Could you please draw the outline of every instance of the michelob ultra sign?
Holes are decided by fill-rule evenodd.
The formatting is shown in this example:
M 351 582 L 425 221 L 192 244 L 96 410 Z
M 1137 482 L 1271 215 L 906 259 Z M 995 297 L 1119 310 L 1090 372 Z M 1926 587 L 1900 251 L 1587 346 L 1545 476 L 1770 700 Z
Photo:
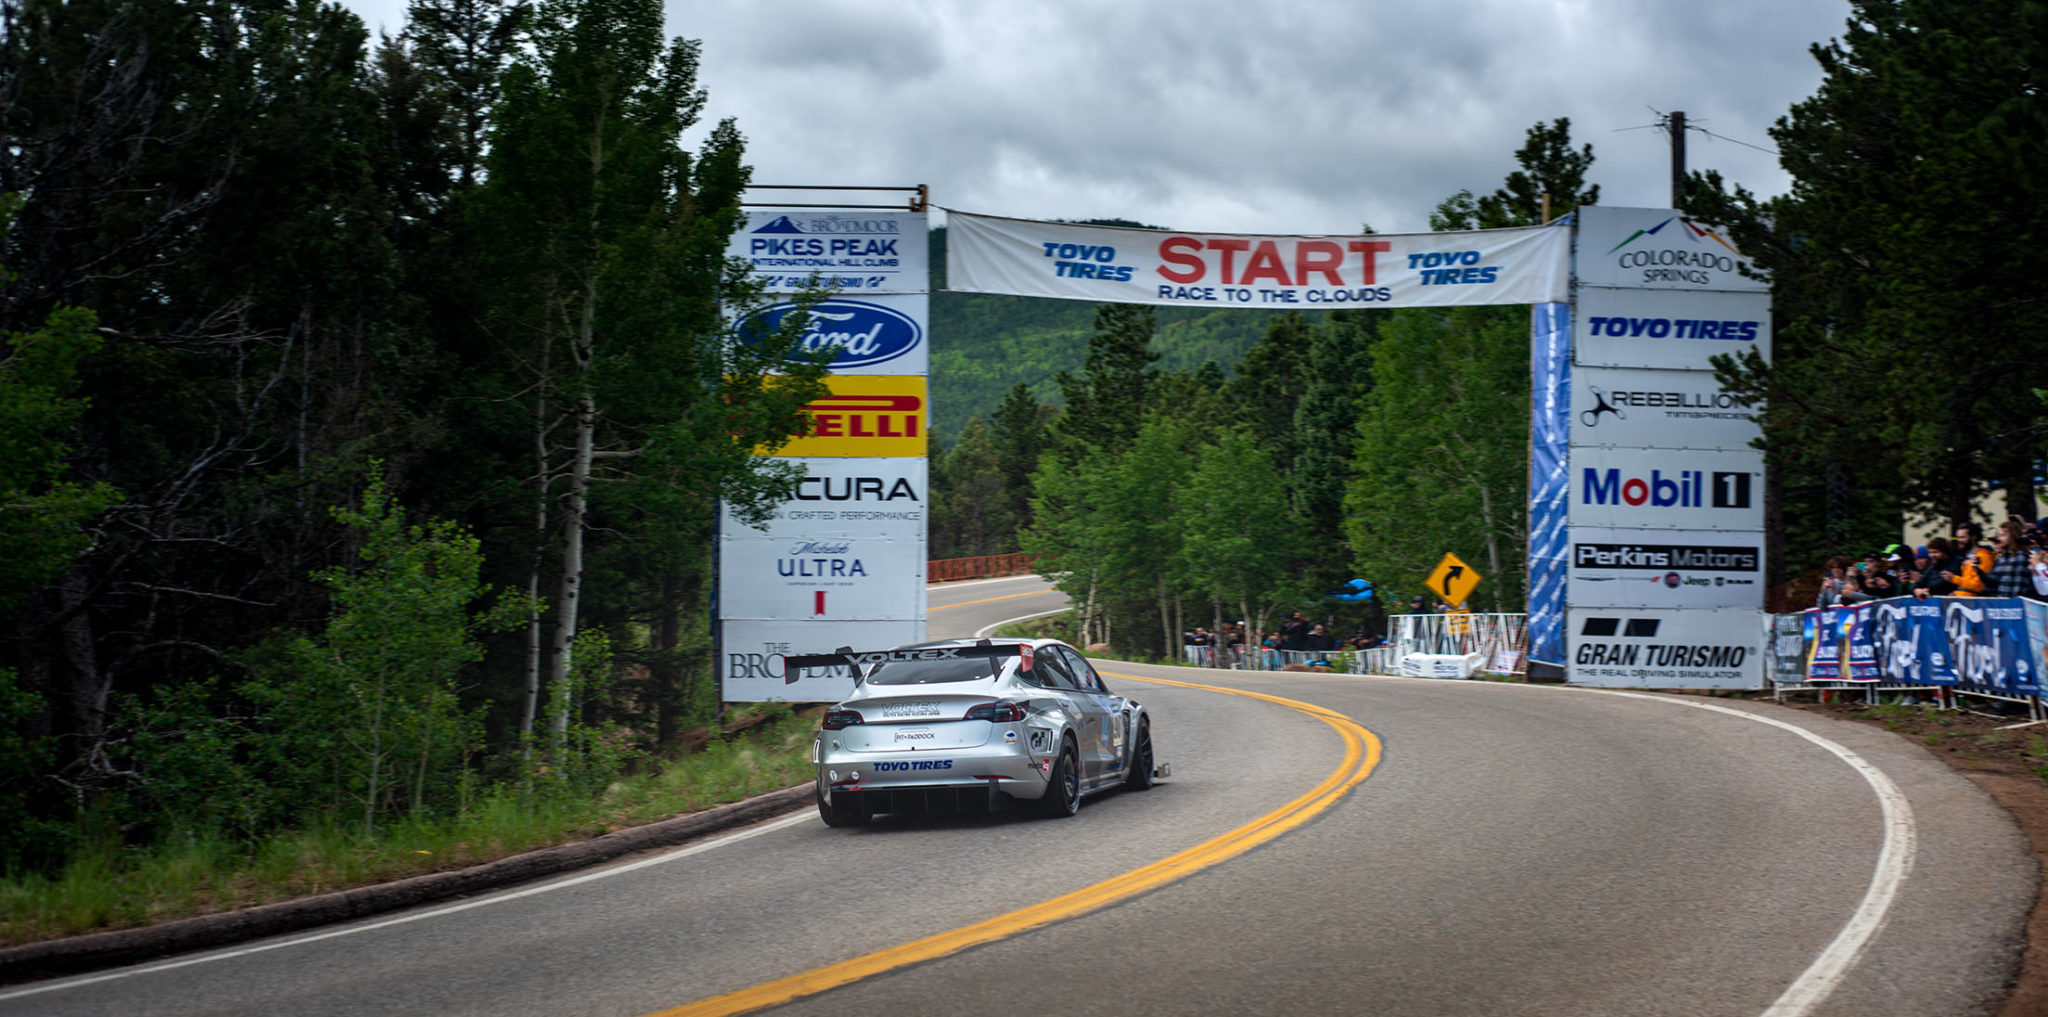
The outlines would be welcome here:
M 831 393 L 808 404 L 806 410 L 812 420 L 812 432 L 774 449 L 756 448 L 756 454 L 789 457 L 820 457 L 923 458 L 927 451 L 928 410 L 927 379 L 922 376 L 890 375 L 830 375 L 823 379 Z

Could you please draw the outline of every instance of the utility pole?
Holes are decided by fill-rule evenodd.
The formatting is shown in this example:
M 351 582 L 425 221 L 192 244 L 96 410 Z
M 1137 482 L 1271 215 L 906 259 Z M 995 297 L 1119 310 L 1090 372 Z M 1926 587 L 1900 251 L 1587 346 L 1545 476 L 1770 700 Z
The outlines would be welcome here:
M 1686 170 L 1685 136 L 1686 126 L 1686 113 L 1674 110 L 1667 118 L 1667 128 L 1670 134 L 1671 152 L 1671 207 L 1683 212 L 1683 204 Z

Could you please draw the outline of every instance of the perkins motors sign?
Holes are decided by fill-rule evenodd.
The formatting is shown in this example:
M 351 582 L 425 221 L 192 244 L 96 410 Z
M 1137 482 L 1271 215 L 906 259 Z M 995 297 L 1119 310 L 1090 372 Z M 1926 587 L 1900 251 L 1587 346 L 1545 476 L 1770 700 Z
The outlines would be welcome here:
M 1573 527 L 1571 533 L 1567 596 L 1572 604 L 1583 606 L 1724 608 L 1754 607 L 1761 600 L 1763 581 L 1762 535 L 1709 532 Z

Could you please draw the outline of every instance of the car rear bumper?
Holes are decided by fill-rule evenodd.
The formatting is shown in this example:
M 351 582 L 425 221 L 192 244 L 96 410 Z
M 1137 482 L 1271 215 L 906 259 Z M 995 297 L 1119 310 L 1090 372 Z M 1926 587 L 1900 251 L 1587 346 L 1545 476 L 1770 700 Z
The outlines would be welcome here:
M 1003 798 L 1037 799 L 1047 793 L 1049 762 L 1037 762 L 1016 745 L 1000 745 L 961 750 L 891 753 L 824 752 L 819 759 L 817 777 L 821 791 L 832 795 L 835 803 L 850 807 L 858 800 L 866 812 L 900 811 L 920 802 L 936 806 L 948 801 L 988 801 Z

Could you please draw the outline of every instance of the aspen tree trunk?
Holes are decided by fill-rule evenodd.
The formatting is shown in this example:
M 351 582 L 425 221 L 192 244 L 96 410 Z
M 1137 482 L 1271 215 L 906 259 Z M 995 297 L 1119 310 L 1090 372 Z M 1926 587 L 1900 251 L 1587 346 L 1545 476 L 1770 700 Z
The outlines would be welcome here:
M 543 382 L 535 396 L 533 431 L 535 474 L 533 549 L 526 587 L 529 609 L 527 622 L 526 683 L 521 729 L 523 756 L 530 769 L 533 739 L 542 684 L 543 620 L 540 600 L 541 566 L 548 533 L 550 480 L 547 445 L 545 372 L 547 359 L 544 355 L 542 365 Z
M 573 647 L 577 632 L 583 550 L 583 532 L 592 459 L 595 409 L 589 394 L 579 397 L 576 409 L 576 443 L 563 526 L 564 542 L 557 622 L 552 648 L 554 695 L 552 725 L 557 749 L 566 746 L 571 702 L 571 676 Z
M 1091 578 L 1087 600 L 1083 612 L 1083 622 L 1081 631 L 1082 645 L 1084 652 L 1088 646 L 1098 641 L 1092 637 L 1096 634 L 1097 619 L 1096 606 L 1097 587 L 1095 581 Z
M 573 411 L 574 451 L 569 474 L 557 622 L 552 649 L 552 677 L 555 684 L 553 726 L 556 749 L 566 747 L 572 696 L 571 683 L 573 648 L 578 628 L 584 528 L 588 491 L 594 458 L 594 435 L 597 413 L 588 378 L 594 356 L 594 318 L 603 251 L 597 240 L 601 233 L 606 135 L 604 128 L 609 95 L 602 97 L 589 128 L 587 151 L 592 193 L 587 232 L 591 240 L 571 349 L 571 370 L 578 398 Z
M 1173 597 L 1173 623 L 1169 633 L 1170 647 L 1168 655 L 1169 659 L 1185 659 L 1185 652 L 1177 652 L 1181 644 L 1177 642 L 1183 637 L 1174 633 L 1185 633 L 1185 611 L 1183 594 L 1176 592 Z
M 1495 523 L 1490 491 L 1483 483 L 1478 486 L 1480 496 L 1482 514 L 1486 535 L 1486 547 L 1491 574 L 1496 578 L 1492 594 L 1496 612 L 1504 609 L 1500 599 L 1500 592 L 1504 585 L 1503 568 L 1499 545 L 1499 533 Z
M 1163 633 L 1164 655 L 1169 661 L 1175 657 L 1174 634 L 1172 623 L 1172 609 L 1171 596 L 1165 579 L 1162 575 L 1158 580 L 1158 603 Z

